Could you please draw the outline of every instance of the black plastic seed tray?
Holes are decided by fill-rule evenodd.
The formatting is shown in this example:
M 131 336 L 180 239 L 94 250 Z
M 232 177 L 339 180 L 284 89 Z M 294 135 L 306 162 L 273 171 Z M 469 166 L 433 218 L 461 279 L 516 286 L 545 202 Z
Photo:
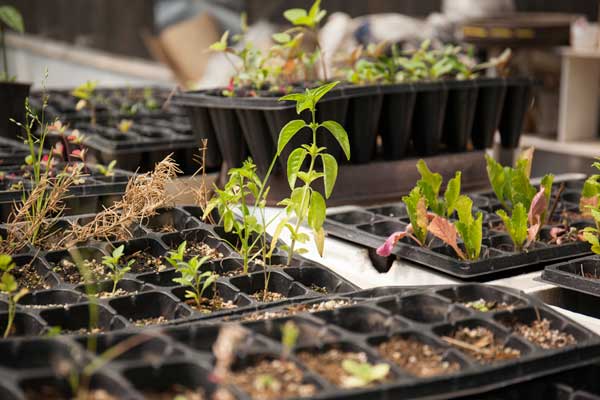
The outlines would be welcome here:
M 444 151 L 467 151 L 470 138 L 476 150 L 491 146 L 494 132 L 501 124 L 503 144 L 513 146 L 518 143 L 524 116 L 531 100 L 533 83 L 530 79 L 506 79 L 479 79 L 471 81 L 448 81 L 362 86 L 340 85 L 326 95 L 318 107 L 318 120 L 332 119 L 342 123 L 349 135 L 352 156 L 350 162 L 354 164 L 366 163 L 382 157 L 387 160 L 397 160 L 416 155 L 422 156 L 439 154 Z M 298 118 L 291 102 L 279 102 L 277 93 L 256 97 L 224 97 L 219 89 L 178 94 L 173 98 L 175 103 L 188 109 L 194 132 L 199 132 L 212 143 L 217 142 L 223 159 L 228 166 L 239 166 L 249 152 L 262 172 L 268 167 L 280 129 L 290 120 Z M 334 140 L 323 143 L 335 156 L 341 156 L 341 150 Z M 308 140 L 310 135 L 301 133 L 294 138 L 300 144 Z M 376 147 L 378 134 L 382 142 L 381 150 Z M 285 169 L 287 154 L 281 160 Z M 301 117 L 308 119 L 310 115 L 306 111 Z M 506 88 L 511 88 L 509 97 Z
M 119 169 L 114 169 L 111 175 L 107 176 L 101 173 L 96 165 L 87 164 L 83 172 L 83 181 L 70 188 L 68 197 L 65 202 L 65 215 L 71 215 L 91 213 L 100 211 L 105 207 L 111 206 L 114 202 L 122 197 L 132 173 Z M 0 182 L 0 221 L 5 222 L 13 210 L 15 202 L 21 202 L 24 193 L 29 193 L 34 187 L 33 181 L 23 174 L 23 170 L 18 166 L 0 168 L 1 177 Z
M 16 325 L 17 335 L 40 335 L 55 325 L 70 334 L 85 334 L 89 321 L 87 314 L 90 288 L 97 293 L 105 292 L 98 301 L 100 308 L 98 329 L 108 331 L 133 327 L 140 320 L 148 320 L 152 323 L 180 323 L 200 319 L 221 317 L 236 312 L 249 311 L 303 299 L 321 297 L 330 294 L 351 292 L 357 290 L 356 286 L 320 265 L 298 257 L 286 268 L 277 265 L 284 260 L 279 250 L 275 253 L 266 271 L 270 272 L 268 290 L 275 296 L 267 300 L 260 299 L 265 278 L 264 267 L 252 263 L 248 274 L 244 275 L 240 256 L 220 237 L 219 228 L 204 224 L 182 208 L 164 210 L 130 230 L 135 238 L 122 242 L 91 241 L 69 249 L 60 249 L 64 230 L 71 224 L 85 224 L 93 215 L 64 218 L 57 224 L 55 232 L 46 242 L 54 245 L 54 249 L 25 247 L 15 258 L 17 279 L 28 279 L 31 291 L 20 302 Z M 183 240 L 187 241 L 186 259 L 196 255 L 211 255 L 212 259 L 202 267 L 201 271 L 212 270 L 220 275 L 216 288 L 222 307 L 197 309 L 196 304 L 185 299 L 185 288 L 172 280 L 180 276 L 164 258 L 170 250 L 175 250 Z M 118 284 L 116 293 L 110 297 L 106 292 L 112 292 L 112 283 L 106 275 L 108 271 L 101 264 L 102 258 L 121 244 L 125 245 L 124 260 L 136 260 L 131 269 Z M 77 259 L 88 260 L 91 270 L 95 271 L 97 284 L 91 288 L 84 286 L 84 279 L 76 265 Z M 215 287 L 211 287 L 205 292 L 206 299 L 212 299 Z M 6 313 L 0 313 L 0 326 L 6 323 Z
M 24 159 L 29 153 L 28 147 L 19 141 L 6 138 L 0 136 L 0 166 L 5 166 L 18 165 L 24 163 Z
M 153 170 L 155 165 L 171 153 L 178 163 L 180 168 L 184 173 L 190 174 L 198 170 L 198 164 L 194 159 L 194 154 L 198 154 L 199 143 L 192 133 L 189 124 L 182 122 L 170 124 L 158 123 L 160 121 L 147 118 L 139 121 L 135 121 L 127 132 L 121 132 L 116 126 L 102 123 L 93 126 L 88 123 L 79 123 L 74 125 L 84 136 L 84 143 L 88 151 L 87 161 L 106 165 L 115 159 L 119 168 L 131 171 L 147 172 Z
M 574 259 L 566 262 L 547 266 L 542 273 L 541 277 L 543 280 L 562 287 L 582 292 L 596 296 L 600 296 L 600 256 L 594 255 L 592 256 Z
M 236 399 L 248 399 L 253 386 L 240 379 L 248 369 L 260 363 L 275 362 L 273 373 L 277 379 L 281 353 L 281 326 L 291 319 L 299 329 L 298 340 L 287 360 L 296 371 L 293 386 L 304 384 L 313 399 L 384 399 L 395 398 L 450 399 L 471 395 L 477 398 L 493 398 L 482 394 L 494 389 L 510 387 L 521 382 L 537 382 L 559 373 L 564 385 L 572 383 L 569 377 L 600 359 L 600 337 L 564 317 L 533 298 L 497 287 L 473 284 L 435 287 L 361 300 L 335 308 L 309 313 L 305 311 L 271 320 L 240 320 L 245 333 L 237 344 L 231 375 L 222 384 Z M 217 388 L 211 376 L 215 361 L 212 348 L 223 325 L 193 322 L 174 326 L 164 326 L 153 329 L 134 329 L 95 336 L 95 351 L 90 348 L 88 338 L 81 336 L 54 338 L 28 338 L 0 340 L 0 351 L 5 355 L 0 361 L 0 394 L 7 399 L 22 399 L 27 391 L 30 398 L 51 387 L 66 397 L 71 395 L 65 377 L 59 374 L 68 366 L 80 369 L 111 347 L 128 340 L 139 342 L 113 359 L 91 378 L 91 389 L 104 390 L 120 399 L 143 399 L 161 393 L 175 396 L 174 389 L 202 392 L 209 399 Z M 326 373 L 331 361 L 324 360 L 321 366 L 308 360 L 332 349 L 345 353 L 338 362 L 356 354 L 373 364 L 386 363 L 391 367 L 385 381 L 362 388 L 343 388 L 333 381 L 336 377 Z M 444 339 L 463 327 L 487 329 L 493 336 L 493 343 L 501 349 L 511 348 L 516 358 L 483 362 L 463 347 L 459 348 Z M 557 335 L 570 335 L 571 344 L 560 348 L 545 349 L 526 339 L 517 332 L 514 324 L 530 324 L 538 318 L 547 319 Z M 387 350 L 389 343 L 410 343 L 432 355 L 426 369 L 395 356 L 402 353 Z M 470 307 L 467 303 L 481 299 L 509 309 L 484 312 Z M 332 297 L 324 297 L 321 302 L 331 301 Z M 290 382 L 283 381 L 281 387 Z
M 158 87 L 136 88 L 109 88 L 104 87 L 95 89 L 95 95 L 102 99 L 96 102 L 95 111 L 97 120 L 110 120 L 117 122 L 124 118 L 168 118 L 172 116 L 180 116 L 185 117 L 185 112 L 179 107 L 170 103 L 163 107 L 172 91 L 171 89 Z M 76 106 L 79 100 L 71 94 L 72 89 L 55 89 L 44 91 L 33 91 L 30 96 L 30 104 L 34 110 L 41 110 L 45 95 L 47 96 L 46 119 L 50 121 L 56 118 L 68 123 L 90 121 L 91 113 L 89 106 L 77 111 Z
M 438 239 L 428 238 L 429 247 L 420 247 L 408 237 L 400 241 L 391 252 L 396 256 L 465 280 L 488 280 L 502 275 L 519 274 L 525 270 L 538 269 L 543 265 L 566 259 L 570 259 L 590 254 L 590 247 L 588 243 L 575 240 L 561 244 L 551 243 L 550 226 L 544 226 L 541 231 L 539 241 L 535 242 L 526 252 L 516 253 L 510 237 L 504 230 L 500 218 L 493 212 L 501 207 L 492 192 L 471 195 L 474 202 L 474 212 L 482 212 L 484 217 L 483 242 L 480 261 L 464 261 L 459 259 L 453 250 Z M 381 257 L 374 255 L 374 250 L 383 244 L 389 235 L 397 231 L 404 231 L 409 222 L 407 211 L 403 203 L 394 203 L 376 207 L 364 208 L 357 208 L 353 210 L 329 215 L 325 223 L 325 229 L 332 236 L 369 248 L 375 263 L 382 264 Z M 555 220 L 568 221 L 569 226 L 580 228 L 591 226 L 593 222 L 578 217 L 578 204 L 567 201 L 573 198 L 574 191 L 567 190 L 563 194 L 555 215 Z M 388 262 L 387 269 L 391 266 Z

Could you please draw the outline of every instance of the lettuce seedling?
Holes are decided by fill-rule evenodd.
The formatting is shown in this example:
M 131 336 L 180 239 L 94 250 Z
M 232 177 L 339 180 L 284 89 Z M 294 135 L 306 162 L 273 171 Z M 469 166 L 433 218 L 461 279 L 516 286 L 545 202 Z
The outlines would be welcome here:
M 505 210 L 499 210 L 496 212 L 501 218 L 504 224 L 506 231 L 510 236 L 513 242 L 516 251 L 522 251 L 523 248 L 528 235 L 527 228 L 527 212 L 524 205 L 521 203 L 516 203 L 513 208 L 510 217 Z
M 461 188 L 461 172 L 457 171 L 454 178 L 449 179 L 443 199 L 440 199 L 440 191 L 443 180 L 442 176 L 438 173 L 434 173 L 430 171 L 424 160 L 420 159 L 417 164 L 417 169 L 421 176 L 421 180 L 417 181 L 417 185 L 420 189 L 422 194 L 427 200 L 428 206 L 432 212 L 440 216 L 450 217 L 454 213 L 457 201 L 459 197 Z
M 303 145 L 293 150 L 290 154 L 287 161 L 287 177 L 291 192 L 290 197 L 283 200 L 278 204 L 286 207 L 286 216 L 282 218 L 275 231 L 271 247 L 273 249 L 279 236 L 284 229 L 288 230 L 291 236 L 291 243 L 288 249 L 288 265 L 296 251 L 296 243 L 306 243 L 309 236 L 299 231 L 301 224 L 306 221 L 312 230 L 315 243 L 319 254 L 323 254 L 325 232 L 323 226 L 326 214 L 326 204 L 325 199 L 330 197 L 334 188 L 338 172 L 338 166 L 336 158 L 326 152 L 326 148 L 317 146 L 317 132 L 319 128 L 323 128 L 335 138 L 341 147 L 346 157 L 350 160 L 350 146 L 347 133 L 343 127 L 336 121 L 326 121 L 319 124 L 316 120 L 316 107 L 321 98 L 340 82 L 333 82 L 314 89 L 308 89 L 303 93 L 297 93 L 284 96 L 279 100 L 291 100 L 296 102 L 296 110 L 299 115 L 305 110 L 310 110 L 311 122 L 307 123 L 301 119 L 293 120 L 287 123 L 280 131 L 277 147 L 277 156 L 280 156 L 283 150 L 290 141 L 301 129 L 308 128 L 312 133 L 312 143 Z M 325 191 L 325 197 L 311 186 L 316 182 L 322 178 Z M 301 170 L 308 156 L 309 164 L 307 171 Z M 319 158 L 323 167 L 322 171 L 317 171 L 316 166 Z M 294 226 L 289 222 L 293 215 L 296 219 Z M 302 181 L 302 186 L 296 187 L 297 180 Z
M 102 264 L 106 267 L 111 271 L 109 276 L 113 282 L 113 286 L 112 291 L 113 295 L 116 292 L 118 283 L 125 275 L 125 274 L 131 270 L 131 266 L 135 263 L 135 260 L 129 260 L 125 266 L 120 266 L 120 261 L 124 253 L 125 246 L 121 245 L 113 250 L 112 254 L 109 256 L 103 256 L 102 260 Z
M 385 380 L 390 371 L 390 365 L 385 363 L 375 364 L 371 364 L 368 362 L 361 362 L 350 359 L 346 359 L 342 361 L 342 367 L 344 371 L 350 375 L 342 381 L 345 388 L 354 388 L 367 386 L 372 383 Z
M 580 213 L 584 216 L 588 217 L 592 216 L 590 210 L 594 208 L 598 208 L 600 204 L 599 200 L 600 198 L 600 174 L 593 174 L 587 178 L 584 184 L 581 194 L 579 207 Z M 600 171 L 600 162 L 597 161 L 592 164 L 592 166 Z
M 424 246 L 426 242 L 428 221 L 427 211 L 428 203 L 427 199 L 423 196 L 420 188 L 415 186 L 408 196 L 404 196 L 402 199 L 406 207 L 410 222 L 410 227 L 412 231 L 413 238 L 419 245 Z
M 462 195 L 456 200 L 456 208 L 458 216 L 458 220 L 454 224 L 447 219 L 436 215 L 428 226 L 428 231 L 448 245 L 453 248 L 458 257 L 463 260 L 477 260 L 480 256 L 482 240 L 482 229 L 483 215 L 480 211 L 474 218 L 472 212 L 472 201 L 469 197 Z M 465 251 L 462 250 L 458 244 L 458 237 L 462 239 Z

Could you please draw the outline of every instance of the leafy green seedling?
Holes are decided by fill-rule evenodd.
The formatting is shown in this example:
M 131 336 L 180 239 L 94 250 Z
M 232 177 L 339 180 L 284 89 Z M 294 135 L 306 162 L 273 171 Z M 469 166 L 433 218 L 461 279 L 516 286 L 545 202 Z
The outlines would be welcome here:
M 190 288 L 192 290 L 186 290 L 185 294 L 185 298 L 194 300 L 199 310 L 201 308 L 203 295 L 207 288 L 217 281 L 218 275 L 212 271 L 206 271 L 200 274 L 200 269 L 205 262 L 211 259 L 210 255 L 200 258 L 196 256 L 187 261 L 179 261 L 175 267 L 181 276 L 173 279 L 174 282 Z M 216 296 L 216 289 L 213 294 Z
M 117 291 L 117 286 L 120 281 L 125 275 L 125 274 L 131 270 L 131 266 L 135 263 L 135 260 L 129 260 L 125 266 L 121 266 L 121 259 L 124 254 L 124 250 L 125 246 L 121 245 L 113 250 L 112 254 L 109 256 L 103 256 L 102 260 L 102 264 L 106 267 L 111 271 L 109 276 L 113 282 L 112 294 L 113 294 Z
M 106 177 L 114 176 L 114 171 L 116 166 L 117 160 L 113 160 L 106 166 L 105 166 L 101 164 L 96 164 L 96 168 L 97 168 L 99 173 Z
M 10 76 L 8 69 L 7 50 L 5 42 L 5 30 L 10 29 L 20 33 L 24 33 L 24 24 L 22 16 L 15 7 L 5 5 L 0 7 L 0 42 L 3 58 L 3 71 L 0 75 L 0 81 L 13 81 L 16 79 Z
M 166 260 L 172 267 L 177 268 L 177 267 L 179 263 L 184 261 L 185 256 L 186 252 L 187 241 L 184 241 L 180 243 L 175 251 L 169 251 L 166 257 L 165 258 Z
M 364 387 L 376 382 L 385 380 L 390 371 L 390 365 L 385 363 L 375 364 L 371 364 L 368 362 L 359 362 L 351 359 L 347 359 L 342 362 L 342 369 L 351 376 L 344 379 L 343 384 L 344 387 L 349 388 Z
M 338 172 L 338 165 L 335 157 L 325 152 L 327 148 L 317 146 L 317 132 L 319 128 L 323 128 L 331 134 L 340 145 L 346 157 L 350 160 L 350 146 L 347 133 L 343 127 L 336 121 L 326 121 L 319 124 L 316 120 L 317 102 L 340 82 L 333 82 L 314 89 L 308 89 L 303 93 L 296 93 L 284 96 L 279 100 L 290 100 L 296 102 L 296 110 L 299 115 L 305 110 L 309 110 L 311 115 L 311 122 L 307 124 L 304 120 L 300 119 L 289 121 L 280 131 L 277 147 L 277 156 L 280 156 L 285 147 L 300 130 L 307 128 L 312 131 L 312 143 L 303 145 L 293 150 L 290 154 L 287 161 L 287 177 L 291 192 L 290 197 L 278 203 L 286 207 L 286 217 L 282 218 L 273 235 L 272 251 L 279 236 L 284 229 L 288 230 L 291 236 L 291 243 L 288 249 L 288 266 L 296 250 L 296 243 L 306 243 L 308 236 L 300 231 L 301 224 L 306 221 L 312 230 L 315 243 L 320 255 L 323 254 L 325 232 L 323 228 L 326 212 L 326 205 L 325 198 L 329 198 L 334 188 Z M 311 187 L 319 179 L 323 180 L 325 191 L 325 197 Z M 323 166 L 323 171 L 317 171 L 316 164 L 319 157 Z M 310 161 L 307 171 L 301 170 L 307 157 Z M 289 222 L 293 215 L 296 219 L 295 226 Z M 297 180 L 302 181 L 302 186 L 296 187 Z
M 415 187 L 411 191 L 408 196 L 404 196 L 402 199 L 406 207 L 412 230 L 413 239 L 416 239 L 417 243 L 422 246 L 426 245 L 428 218 L 427 213 L 428 201 L 423 195 L 419 187 Z
M 461 172 L 457 171 L 454 178 L 449 180 L 444 195 L 443 199 L 440 199 L 440 191 L 443 180 L 442 176 L 438 173 L 431 172 L 423 159 L 420 159 L 417 163 L 417 169 L 422 177 L 416 182 L 422 194 L 427 200 L 428 206 L 432 212 L 440 216 L 450 217 L 454 213 L 456 206 L 456 202 L 459 198 L 461 187 Z
M 300 333 L 299 329 L 293 321 L 289 320 L 281 327 L 281 331 L 282 337 L 281 342 L 283 349 L 282 356 L 283 360 L 287 358 L 296 344 Z
M 2 274 L 0 282 L 0 292 L 1 292 L 7 295 L 9 303 L 8 308 L 8 317 L 6 326 L 3 337 L 7 338 L 10 334 L 12 330 L 16 313 L 16 308 L 18 301 L 29 291 L 25 288 L 19 289 L 18 284 L 11 272 L 16 266 L 11 256 L 4 254 L 0 255 L 0 270 Z
M 255 378 L 254 382 L 254 386 L 257 390 L 262 391 L 279 392 L 281 389 L 281 384 L 276 378 L 269 374 L 260 374 Z
M 479 211 L 474 219 L 472 212 L 472 200 L 468 197 L 463 195 L 459 197 L 456 203 L 456 208 L 458 216 L 458 220 L 455 224 L 457 230 L 464 244 L 467 259 L 472 260 L 477 260 L 480 256 L 482 239 L 483 214 Z
M 93 126 L 95 126 L 97 121 L 96 112 L 96 108 L 99 103 L 106 102 L 104 98 L 96 93 L 96 90 L 98 83 L 97 81 L 87 81 L 80 85 L 73 90 L 70 94 L 79 100 L 76 105 L 76 110 L 79 111 L 89 107 L 90 115 L 90 121 Z
M 516 251 L 520 251 L 522 250 L 527 239 L 527 212 L 524 205 L 521 203 L 517 203 L 513 208 L 510 218 L 504 210 L 499 210 L 495 213 L 501 217 L 507 232 L 510 236 L 513 242 Z

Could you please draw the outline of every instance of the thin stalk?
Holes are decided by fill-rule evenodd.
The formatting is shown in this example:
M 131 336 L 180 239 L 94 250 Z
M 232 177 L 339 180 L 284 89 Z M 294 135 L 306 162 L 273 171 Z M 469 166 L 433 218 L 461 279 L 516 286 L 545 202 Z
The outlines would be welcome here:
M 7 50 L 5 40 L 5 32 L 4 28 L 0 25 L 0 47 L 2 48 L 3 60 L 4 79 L 7 81 L 9 80 L 8 63 L 7 54 Z
M 311 192 L 309 190 L 305 190 L 303 194 L 300 209 L 300 215 L 297 216 L 297 220 L 294 232 L 298 232 L 300 226 L 303 221 L 305 212 L 306 194 Z M 312 122 L 311 124 L 312 136 L 313 140 L 312 147 L 316 147 L 316 133 L 317 129 L 316 118 L 316 112 L 314 108 L 311 111 Z M 288 267 L 291 264 L 294 253 L 294 249 L 296 244 L 296 237 L 292 237 L 292 240 L 288 254 L 288 258 L 287 263 Z M 310 152 L 311 160 L 308 171 L 309 176 L 312 170 L 313 170 L 316 158 L 316 155 Z M 309 183 L 305 183 L 305 187 L 309 187 L 306 189 L 310 189 Z
M 16 312 L 16 304 L 13 299 L 13 295 L 10 295 L 9 298 L 8 319 L 6 328 L 4 332 L 3 338 L 7 338 L 10 334 L 13 325 Z

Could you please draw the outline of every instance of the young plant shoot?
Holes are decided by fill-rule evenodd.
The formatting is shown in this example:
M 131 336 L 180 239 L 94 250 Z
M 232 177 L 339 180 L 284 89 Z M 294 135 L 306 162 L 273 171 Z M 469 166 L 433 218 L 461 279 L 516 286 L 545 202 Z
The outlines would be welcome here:
M 109 256 L 103 256 L 102 260 L 102 264 L 110 270 L 109 276 L 113 282 L 112 295 L 116 292 L 118 284 L 125 274 L 131 270 L 131 266 L 135 263 L 135 260 L 129 260 L 125 266 L 121 265 L 121 259 L 124 253 L 125 246 L 121 245 L 113 250 L 112 254 Z
M 293 348 L 296 344 L 300 333 L 299 329 L 295 323 L 291 320 L 288 320 L 281 328 L 281 344 L 283 349 L 282 354 L 282 359 L 287 359 L 291 352 Z
M 342 363 L 343 370 L 350 375 L 343 382 L 343 386 L 347 388 L 353 388 L 364 387 L 376 382 L 384 381 L 390 372 L 390 365 L 385 363 L 375 364 L 371 364 L 368 362 L 361 362 L 350 359 L 346 359 Z
M 584 240 L 588 242 L 591 246 L 591 250 L 596 254 L 600 254 L 600 200 L 600 175 L 596 174 L 593 174 L 586 179 L 581 195 L 580 204 L 580 212 L 585 216 L 590 217 L 594 220 L 595 226 L 584 228 L 582 236 Z M 591 165 L 600 171 L 600 162 L 596 161 Z
M 16 308 L 18 301 L 29 291 L 25 288 L 19 289 L 18 284 L 11 272 L 15 267 L 12 257 L 6 254 L 2 254 L 0 257 L 0 270 L 2 274 L 0 282 L 0 292 L 4 293 L 8 298 L 8 316 L 3 336 L 5 339 L 10 335 L 13 329 L 13 326 L 16 313 Z
M 316 121 L 317 102 L 339 83 L 333 82 L 314 89 L 308 89 L 303 93 L 297 93 L 284 96 L 279 100 L 290 100 L 296 102 L 296 111 L 299 116 L 304 110 L 309 110 L 311 117 L 310 123 L 306 123 L 303 119 L 291 120 L 280 131 L 277 147 L 278 158 L 286 146 L 299 131 L 306 128 L 310 129 L 312 133 L 312 143 L 304 144 L 292 151 L 287 159 L 287 177 L 291 192 L 290 197 L 278 203 L 286 207 L 286 216 L 282 218 L 276 229 L 271 246 L 272 251 L 281 232 L 285 229 L 291 234 L 291 243 L 288 248 L 288 266 L 295 253 L 305 251 L 296 247 L 297 243 L 306 243 L 309 239 L 307 235 L 301 232 L 300 227 L 306 220 L 313 233 L 313 237 L 319 254 L 323 254 L 325 232 L 323 228 L 326 212 L 326 204 L 325 199 L 329 198 L 334 188 L 338 172 L 338 165 L 335 157 L 325 152 L 327 148 L 317 146 L 317 131 L 322 128 L 331 133 L 340 145 L 346 157 L 350 160 L 350 146 L 347 133 L 343 127 L 336 121 L 327 121 L 320 123 Z M 312 187 L 319 179 L 323 180 L 325 191 L 325 197 Z M 322 171 L 317 171 L 317 162 L 319 158 L 324 166 Z M 310 165 L 303 172 L 302 168 L 308 156 Z M 296 218 L 295 224 L 290 223 L 292 216 Z M 302 186 L 296 187 L 298 179 L 302 182 Z
M 216 283 L 218 275 L 211 270 L 200 273 L 200 268 L 210 259 L 210 255 L 200 258 L 196 256 L 187 261 L 180 261 L 176 263 L 176 270 L 179 272 L 181 276 L 172 280 L 175 282 L 191 289 L 185 291 L 185 298 L 194 301 L 198 309 L 202 309 L 203 299 L 204 293 L 211 285 Z M 212 294 L 216 296 L 217 292 L 215 289 Z

